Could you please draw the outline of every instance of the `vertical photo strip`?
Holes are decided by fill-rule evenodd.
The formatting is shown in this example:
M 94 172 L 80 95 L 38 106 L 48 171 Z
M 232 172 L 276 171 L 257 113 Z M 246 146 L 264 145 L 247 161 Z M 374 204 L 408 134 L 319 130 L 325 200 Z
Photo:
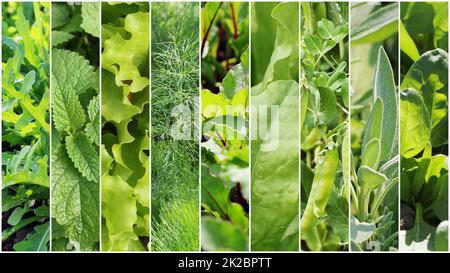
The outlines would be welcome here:
M 201 251 L 249 251 L 249 172 L 249 85 L 249 2 L 202 2 L 200 23 L 201 89 L 201 168 Z

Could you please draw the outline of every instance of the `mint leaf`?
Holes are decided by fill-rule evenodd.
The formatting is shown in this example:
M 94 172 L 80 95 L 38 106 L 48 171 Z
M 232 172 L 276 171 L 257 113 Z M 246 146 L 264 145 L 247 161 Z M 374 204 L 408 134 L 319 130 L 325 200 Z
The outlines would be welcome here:
M 74 35 L 71 34 L 67 32 L 61 31 L 54 31 L 56 30 L 52 31 L 52 46 L 57 46 L 66 42 L 74 38 Z
M 84 125 L 85 121 L 85 116 L 84 111 L 73 89 L 61 86 L 59 81 L 53 77 L 52 86 L 52 109 L 54 125 L 58 131 L 63 132 L 63 131 L 70 132 L 78 130 Z
M 97 184 L 91 183 L 84 178 L 80 176 L 73 164 L 62 147 L 53 153 L 52 176 L 52 215 L 60 225 L 64 226 L 66 235 L 75 245 L 78 250 L 90 250 L 94 248 L 93 242 L 99 241 L 99 190 Z
M 99 37 L 99 3 L 93 2 L 84 2 L 86 3 L 82 3 L 82 10 L 81 8 L 82 16 L 82 21 L 81 26 L 86 32 L 91 34 L 96 37 Z
M 77 95 L 81 94 L 90 88 L 98 89 L 98 77 L 93 67 L 89 65 L 89 61 L 77 53 L 68 51 L 67 50 L 53 49 L 52 56 L 52 74 L 57 81 L 61 88 L 70 88 L 74 90 Z
M 89 139 L 97 145 L 101 144 L 100 143 L 99 130 L 100 130 L 99 111 L 99 98 L 97 97 L 93 97 L 95 98 L 92 98 L 88 106 L 88 115 L 90 122 L 86 124 L 85 132 Z
M 92 146 L 87 136 L 83 133 L 78 133 L 74 136 L 70 135 L 66 137 L 66 148 L 68 154 L 75 166 L 82 175 L 90 181 L 98 183 L 99 181 L 99 165 L 98 154 Z

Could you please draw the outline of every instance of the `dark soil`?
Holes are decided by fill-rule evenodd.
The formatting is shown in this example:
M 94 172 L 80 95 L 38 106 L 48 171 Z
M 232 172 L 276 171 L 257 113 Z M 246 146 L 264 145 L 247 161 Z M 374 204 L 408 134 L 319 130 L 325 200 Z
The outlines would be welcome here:
M 402 202 L 401 203 L 401 210 L 400 225 L 400 229 L 403 230 L 408 230 L 413 228 L 415 221 L 415 212 L 413 208 Z

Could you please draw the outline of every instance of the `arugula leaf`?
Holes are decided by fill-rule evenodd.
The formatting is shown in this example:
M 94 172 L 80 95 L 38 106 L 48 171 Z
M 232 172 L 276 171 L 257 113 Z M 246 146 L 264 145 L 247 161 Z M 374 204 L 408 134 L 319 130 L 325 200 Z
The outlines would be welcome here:
M 48 246 L 50 239 L 50 221 L 43 224 L 34 227 L 35 233 L 28 234 L 24 241 L 22 241 L 14 245 L 14 251 L 48 251 Z

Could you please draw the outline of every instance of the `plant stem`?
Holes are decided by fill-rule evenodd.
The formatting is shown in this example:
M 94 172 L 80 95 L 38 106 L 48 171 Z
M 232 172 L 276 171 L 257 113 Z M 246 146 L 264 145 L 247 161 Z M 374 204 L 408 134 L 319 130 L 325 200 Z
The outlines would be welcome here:
M 211 30 L 216 17 L 223 3 L 224 2 L 220 2 L 218 7 L 213 16 L 213 17 L 209 23 L 208 27 L 204 36 L 202 40 L 201 49 L 201 56 L 203 56 L 204 51 L 204 47 L 208 38 L 209 34 Z
M 303 13 L 304 20 L 305 24 L 304 24 L 306 29 L 312 34 L 314 32 L 314 28 L 312 14 L 311 7 L 311 3 L 302 2 L 301 4 Z
M 231 9 L 233 25 L 234 29 L 234 39 L 236 40 L 238 37 L 238 29 L 237 20 L 234 7 L 233 3 L 229 3 L 230 9 Z

